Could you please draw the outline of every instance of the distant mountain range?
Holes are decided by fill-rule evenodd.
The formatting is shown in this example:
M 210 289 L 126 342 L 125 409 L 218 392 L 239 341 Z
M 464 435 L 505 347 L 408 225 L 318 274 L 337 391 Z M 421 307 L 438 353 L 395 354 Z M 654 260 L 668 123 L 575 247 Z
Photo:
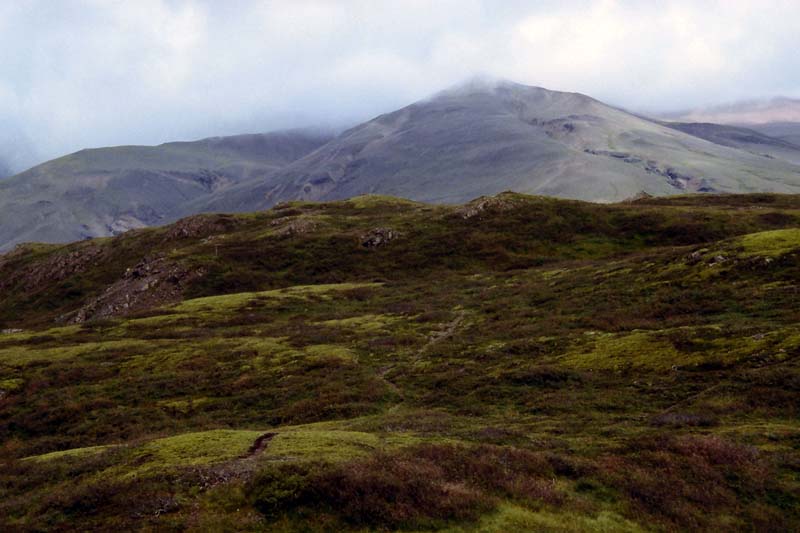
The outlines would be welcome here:
M 679 121 L 698 122 L 707 122 L 732 125 L 761 125 L 779 122 L 790 123 L 800 123 L 800 100 L 783 97 L 764 100 L 754 100 L 696 109 L 672 114 L 668 118 Z
M 668 115 L 663 118 L 676 122 L 713 123 L 717 124 L 744 127 L 795 145 L 800 145 L 800 99 L 794 99 L 782 97 L 773 99 L 748 101 L 725 105 L 698 109 Z
M 187 212 L 183 205 L 246 179 L 264 179 L 290 162 L 310 152 L 330 140 L 330 135 L 298 131 L 214 138 L 191 142 L 176 142 L 153 147 L 129 146 L 84 150 L 40 165 L 0 182 L 0 248 L 7 248 L 17 243 L 28 241 L 65 242 L 91 237 L 112 235 L 132 228 L 163 224 Z
M 284 200 L 334 200 L 367 193 L 388 194 L 427 202 L 458 203 L 505 190 L 602 202 L 618 201 L 644 192 L 653 195 L 705 192 L 736 193 L 753 191 L 800 193 L 800 148 L 790 127 L 772 135 L 762 123 L 757 129 L 678 121 L 655 120 L 618 109 L 581 94 L 558 92 L 506 82 L 475 81 L 449 89 L 424 100 L 371 120 L 335 136 L 297 131 L 219 138 L 149 147 L 123 147 L 85 150 L 41 165 L 0 182 L 0 250 L 28 240 L 57 242 L 114 234 L 135 227 L 162 224 L 193 213 L 215 211 L 248 211 L 264 209 Z

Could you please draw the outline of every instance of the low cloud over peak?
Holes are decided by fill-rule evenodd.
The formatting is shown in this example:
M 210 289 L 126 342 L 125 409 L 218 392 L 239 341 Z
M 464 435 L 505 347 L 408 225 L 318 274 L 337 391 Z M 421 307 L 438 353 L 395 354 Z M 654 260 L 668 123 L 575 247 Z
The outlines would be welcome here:
M 498 3 L 485 0 L 402 1 L 243 1 L 230 3 L 199 0 L 141 0 L 126 2 L 28 0 L 0 5 L 0 117 L 33 142 L 42 159 L 90 146 L 144 143 L 315 125 L 341 127 L 417 100 L 480 72 L 530 85 L 584 93 L 623 107 L 652 111 L 705 106 L 718 102 L 777 95 L 800 96 L 800 59 L 794 49 L 800 30 L 800 4 L 792 0 L 672 0 L 656 3 L 629 0 L 515 1 Z

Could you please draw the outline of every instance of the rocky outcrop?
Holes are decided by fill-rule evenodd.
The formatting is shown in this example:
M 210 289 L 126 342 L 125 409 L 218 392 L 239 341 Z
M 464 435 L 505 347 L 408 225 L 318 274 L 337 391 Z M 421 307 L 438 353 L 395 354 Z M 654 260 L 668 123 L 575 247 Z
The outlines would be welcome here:
M 0 290 L 15 286 L 19 286 L 26 291 L 34 291 L 46 285 L 51 285 L 86 270 L 95 264 L 102 261 L 108 252 L 102 247 L 95 244 L 90 244 L 73 251 L 53 254 L 42 261 L 35 261 L 21 268 L 16 269 L 0 279 Z M 0 264 L 0 269 L 14 259 L 16 251 L 8 254 Z M 24 248 L 20 248 L 20 254 Z
M 469 219 L 478 216 L 487 210 L 506 211 L 513 209 L 518 206 L 519 202 L 515 201 L 514 197 L 510 194 L 506 193 L 502 193 L 495 196 L 485 197 L 481 197 L 465 205 L 455 212 L 463 219 Z
M 395 230 L 388 228 L 376 228 L 371 230 L 367 233 L 361 236 L 361 245 L 366 248 L 374 249 L 385 245 L 399 237 L 401 234 Z
M 202 269 L 190 270 L 163 257 L 151 257 L 143 260 L 134 266 L 127 269 L 122 278 L 110 286 L 99 296 L 90 301 L 75 313 L 66 318 L 68 323 L 81 323 L 90 319 L 107 318 L 127 315 L 133 312 L 176 302 L 181 300 L 183 292 L 190 282 L 206 274 Z
M 318 223 L 313 219 L 305 217 L 282 217 L 271 222 L 270 225 L 276 228 L 273 233 L 277 236 L 291 236 L 305 234 L 313 231 L 318 228 Z
M 228 215 L 197 215 L 181 219 L 170 227 L 165 236 L 165 240 L 174 240 L 194 238 L 202 238 L 229 232 L 242 223 L 236 217 Z

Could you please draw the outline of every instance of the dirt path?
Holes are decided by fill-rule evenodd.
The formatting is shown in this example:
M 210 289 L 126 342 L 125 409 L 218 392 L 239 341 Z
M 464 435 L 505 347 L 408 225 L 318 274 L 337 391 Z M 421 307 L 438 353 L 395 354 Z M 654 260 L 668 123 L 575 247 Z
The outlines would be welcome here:
M 240 460 L 245 459 L 251 458 L 263 452 L 267 447 L 269 443 L 278 433 L 270 432 L 262 435 L 257 438 L 248 450 L 247 453 L 240 457 Z
M 466 313 L 464 310 L 460 310 L 455 318 L 446 324 L 443 329 L 436 331 L 430 335 L 426 343 L 418 350 L 414 354 L 412 358 L 412 362 L 420 360 L 431 347 L 444 340 L 454 335 L 459 327 L 465 319 Z M 395 366 L 391 365 L 381 369 L 377 373 L 378 378 L 385 383 L 390 390 L 399 396 L 400 401 L 391 407 L 388 412 L 396 411 L 402 405 L 405 400 L 405 396 L 400 388 L 385 377 Z
M 452 336 L 463 321 L 466 315 L 465 310 L 460 310 L 455 318 L 446 325 L 445 329 L 434 333 L 430 336 L 428 342 L 417 352 L 417 360 L 430 348 L 443 340 Z

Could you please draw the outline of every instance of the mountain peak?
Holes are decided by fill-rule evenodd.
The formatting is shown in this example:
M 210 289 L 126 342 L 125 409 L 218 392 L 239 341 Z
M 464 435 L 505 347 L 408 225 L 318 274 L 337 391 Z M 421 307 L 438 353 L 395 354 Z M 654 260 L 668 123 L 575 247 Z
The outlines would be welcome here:
M 556 91 L 539 86 L 527 85 L 515 82 L 505 78 L 486 75 L 476 75 L 459 82 L 433 95 L 430 99 L 435 99 L 443 97 L 462 97 L 484 95 L 488 94 L 493 95 L 524 97 L 548 95 L 554 97 L 561 95 L 573 98 L 577 97 L 594 101 L 590 97 L 579 93 Z

